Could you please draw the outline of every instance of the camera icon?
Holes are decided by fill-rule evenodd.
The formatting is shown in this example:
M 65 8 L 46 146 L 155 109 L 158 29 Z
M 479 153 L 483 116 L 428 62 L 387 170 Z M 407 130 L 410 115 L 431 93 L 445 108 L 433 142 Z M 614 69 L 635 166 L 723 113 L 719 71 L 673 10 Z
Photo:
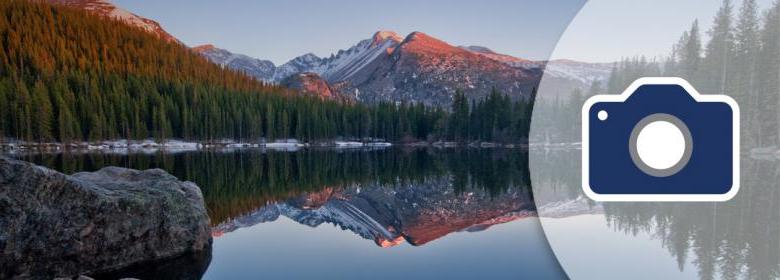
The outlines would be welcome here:
M 670 77 L 651 77 L 636 79 L 621 95 L 596 95 L 586 101 L 582 109 L 582 190 L 592 199 L 599 201 L 726 201 L 735 196 L 739 189 L 739 107 L 735 100 L 726 95 L 700 95 L 685 79 Z

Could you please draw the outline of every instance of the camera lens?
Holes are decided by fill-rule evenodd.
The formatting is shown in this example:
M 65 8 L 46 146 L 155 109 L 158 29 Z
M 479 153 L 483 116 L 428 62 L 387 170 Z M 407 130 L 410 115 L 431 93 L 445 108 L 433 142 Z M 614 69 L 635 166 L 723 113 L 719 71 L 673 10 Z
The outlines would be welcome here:
M 629 141 L 629 146 L 631 157 L 637 167 L 641 170 L 649 175 L 657 177 L 664 177 L 673 175 L 682 169 L 687 163 L 690 158 L 693 146 L 690 133 L 687 127 L 680 119 L 668 114 L 654 114 L 644 118 L 637 123 L 632 131 Z

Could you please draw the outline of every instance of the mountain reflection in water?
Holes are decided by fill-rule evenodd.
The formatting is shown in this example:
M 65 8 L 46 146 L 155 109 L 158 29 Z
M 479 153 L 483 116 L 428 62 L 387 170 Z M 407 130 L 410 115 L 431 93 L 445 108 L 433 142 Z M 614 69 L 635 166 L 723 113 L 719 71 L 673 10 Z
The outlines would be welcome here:
M 329 223 L 351 231 L 364 238 L 374 240 L 378 246 L 386 247 L 398 245 L 405 240 L 414 245 L 419 246 L 453 232 L 460 231 L 478 231 L 483 230 L 495 224 L 508 222 L 516 219 L 535 215 L 532 198 L 527 188 L 509 188 L 495 196 L 482 189 L 474 189 L 462 192 L 455 192 L 452 187 L 453 176 L 443 176 L 423 179 L 413 182 L 400 182 L 381 184 L 358 184 L 338 189 L 330 188 L 293 197 L 283 202 L 270 204 L 251 213 L 222 223 L 214 227 L 213 232 L 215 238 L 239 228 L 276 220 L 283 215 L 301 224 L 316 227 L 324 223 Z
M 203 151 L 172 153 L 83 153 L 17 154 L 16 157 L 69 173 L 94 170 L 111 165 L 138 169 L 161 168 L 184 180 L 193 181 L 201 187 L 211 219 L 216 249 L 214 260 L 199 257 L 223 268 L 225 246 L 219 248 L 221 240 L 241 229 L 279 223 L 280 216 L 313 229 L 328 224 L 352 233 L 359 240 L 372 241 L 380 247 L 391 247 L 406 243 L 415 246 L 421 246 L 456 232 L 481 232 L 495 225 L 536 216 L 527 165 L 528 153 L 519 149 L 486 150 L 482 149 L 390 149 L 383 150 L 302 150 L 294 152 L 278 152 L 253 149 L 232 151 Z M 536 220 L 521 226 L 527 239 L 508 242 L 515 234 L 503 233 L 501 239 L 484 245 L 472 244 L 485 252 L 468 256 L 487 260 L 500 255 L 534 259 L 524 261 L 526 266 L 535 266 L 533 270 L 523 267 L 511 268 L 501 263 L 510 259 L 490 263 L 476 262 L 484 267 L 504 267 L 489 274 L 497 276 L 517 275 L 561 276 L 562 272 L 547 249 Z M 530 242 L 522 248 L 493 249 L 495 245 Z M 449 249 L 434 248 L 423 253 L 445 254 Z M 420 273 L 440 269 L 409 266 Z M 411 253 L 396 251 L 376 259 Z M 222 268 L 215 268 L 216 277 L 227 276 Z M 449 244 L 469 245 L 457 239 Z M 122 272 L 123 276 L 142 275 Z M 247 254 L 231 249 L 232 254 Z M 329 251 L 332 256 L 343 254 Z M 310 238 L 323 238 L 312 234 Z

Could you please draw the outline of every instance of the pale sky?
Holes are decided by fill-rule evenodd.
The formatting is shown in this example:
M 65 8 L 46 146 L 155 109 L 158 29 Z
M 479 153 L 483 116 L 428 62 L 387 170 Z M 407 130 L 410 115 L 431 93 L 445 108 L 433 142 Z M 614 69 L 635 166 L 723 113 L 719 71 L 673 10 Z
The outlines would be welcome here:
M 376 30 L 393 30 L 404 36 L 413 31 L 422 31 L 454 45 L 479 45 L 488 47 L 498 52 L 529 59 L 547 59 L 571 20 L 577 15 L 564 40 L 558 47 L 555 57 L 594 62 L 608 62 L 639 54 L 651 56 L 667 54 L 684 30 L 688 29 L 692 21 L 698 18 L 704 37 L 722 0 L 655 0 L 593 0 L 585 4 L 583 0 L 464 0 L 440 1 L 400 0 L 391 1 L 303 0 L 295 1 L 273 0 L 256 1 L 246 0 L 209 1 L 203 0 L 113 0 L 116 4 L 137 14 L 158 21 L 169 32 L 190 46 L 210 43 L 233 52 L 270 60 L 279 65 L 299 55 L 310 53 L 323 57 L 370 37 Z M 760 6 L 768 7 L 773 0 L 758 0 Z M 741 1 L 736 1 L 737 9 Z
M 556 49 L 553 58 L 566 58 L 592 62 L 612 62 L 624 57 L 643 55 L 650 57 L 666 56 L 670 53 L 673 45 L 677 42 L 684 31 L 689 30 L 693 21 L 698 18 L 701 37 L 708 38 L 707 32 L 712 25 L 713 18 L 722 4 L 722 0 L 655 0 L 651 1 L 633 0 L 591 0 L 585 5 L 566 31 Z M 760 9 L 769 8 L 774 0 L 756 0 Z M 733 15 L 738 15 L 742 0 L 731 0 L 734 7 Z M 763 15 L 759 10 L 759 16 Z
M 394 30 L 402 36 L 414 31 L 421 31 L 456 45 L 483 45 L 499 52 L 527 58 L 542 59 L 547 57 L 566 26 L 582 5 L 585 0 L 565 1 L 512 0 L 497 1 L 457 0 L 424 1 L 414 0 L 372 1 L 266 0 L 262 1 L 242 0 L 209 1 L 199 0 L 112 0 L 118 5 L 136 14 L 158 21 L 166 30 L 189 46 L 210 43 L 233 52 L 270 60 L 278 65 L 297 56 L 310 52 L 320 56 L 327 56 L 341 49 L 346 49 L 379 30 Z

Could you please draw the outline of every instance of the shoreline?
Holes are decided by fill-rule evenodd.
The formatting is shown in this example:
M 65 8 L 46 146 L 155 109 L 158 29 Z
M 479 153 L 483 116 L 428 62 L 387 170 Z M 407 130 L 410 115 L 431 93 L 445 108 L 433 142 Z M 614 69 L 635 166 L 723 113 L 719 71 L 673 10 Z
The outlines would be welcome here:
M 140 140 L 106 140 L 87 142 L 88 141 L 70 143 L 48 142 L 30 142 L 7 138 L 0 141 L 0 153 L 33 152 L 104 152 L 149 153 L 161 151 L 170 152 L 178 152 L 208 150 L 222 150 L 255 149 L 282 151 L 294 151 L 305 149 L 381 149 L 393 147 L 416 148 L 497 148 L 512 149 L 517 148 L 526 149 L 530 146 L 526 143 L 503 143 L 483 141 L 474 141 L 466 143 L 460 143 L 452 141 L 442 141 L 390 142 L 382 141 L 382 139 L 352 140 L 332 140 L 312 142 L 302 142 L 295 139 L 283 139 L 270 142 L 261 141 L 255 142 L 240 142 L 227 139 L 212 141 L 189 141 L 177 139 L 169 139 L 161 142 L 152 139 Z

